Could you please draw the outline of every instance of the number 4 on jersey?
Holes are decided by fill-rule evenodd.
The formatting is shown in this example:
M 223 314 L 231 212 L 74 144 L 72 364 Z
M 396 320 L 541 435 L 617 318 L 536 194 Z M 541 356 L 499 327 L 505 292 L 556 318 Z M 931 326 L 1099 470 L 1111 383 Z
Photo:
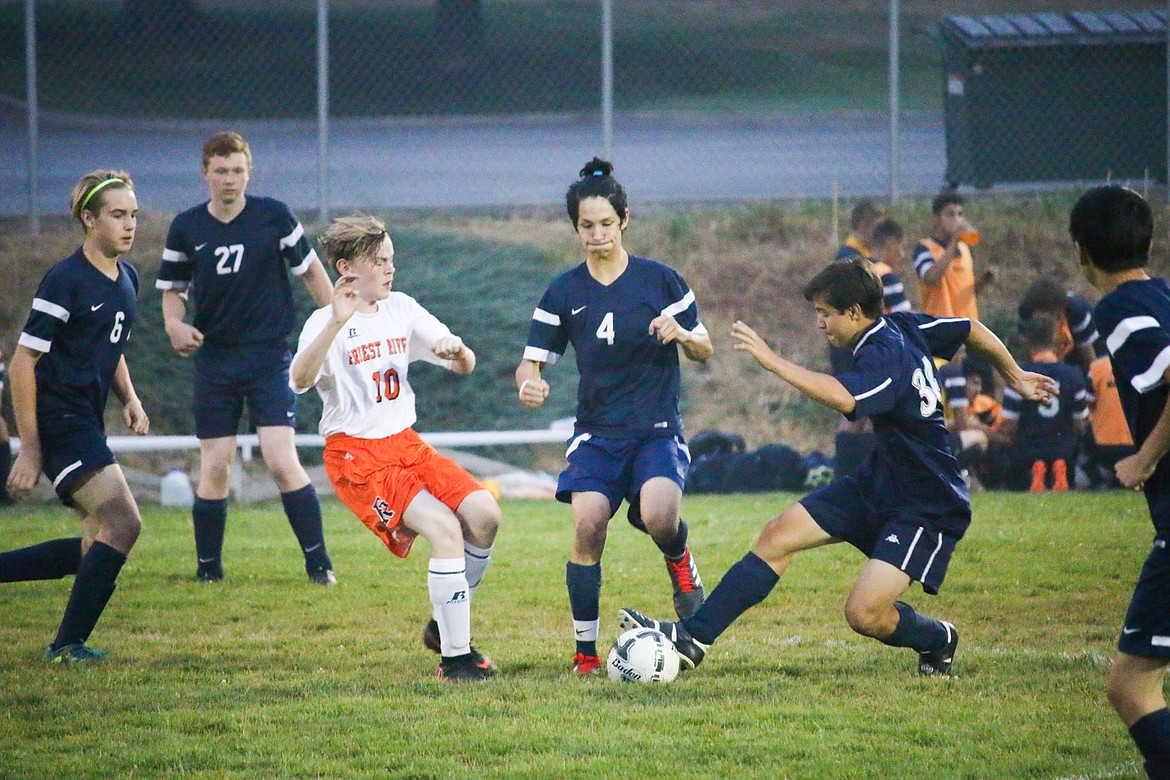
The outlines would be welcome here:
M 614 344 L 615 334 L 613 323 L 613 312 L 607 312 L 603 318 L 597 330 L 595 335 L 600 339 L 606 340 L 608 345 L 612 346 Z

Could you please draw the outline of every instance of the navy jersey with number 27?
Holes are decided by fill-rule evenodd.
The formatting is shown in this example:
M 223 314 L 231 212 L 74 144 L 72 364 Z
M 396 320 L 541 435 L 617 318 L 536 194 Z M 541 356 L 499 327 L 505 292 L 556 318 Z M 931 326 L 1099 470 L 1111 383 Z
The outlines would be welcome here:
M 854 397 L 856 405 L 850 419 L 870 418 L 874 427 L 876 446 L 857 476 L 878 514 L 921 518 L 956 538 L 961 538 L 970 522 L 969 493 L 949 444 L 943 417 L 943 401 L 932 357 L 950 359 L 970 334 L 970 321 L 965 318 L 934 318 L 923 314 L 895 313 L 880 317 L 855 343 L 853 366 L 836 377 Z
M 608 286 L 595 280 L 584 263 L 557 277 L 549 286 L 535 310 L 524 355 L 527 360 L 552 365 L 563 355 L 569 342 L 575 349 L 580 377 L 576 429 L 611 438 L 637 438 L 681 435 L 683 429 L 679 411 L 680 377 L 678 346 L 674 343 L 663 345 L 649 331 L 650 322 L 661 314 L 671 315 L 686 330 L 702 329 L 693 293 L 681 275 L 663 263 L 630 255 L 627 269 Z
M 138 277 L 134 267 L 123 261 L 117 260 L 118 279 L 112 280 L 92 265 L 80 249 L 47 271 L 36 292 L 29 317 L 19 340 L 20 345 L 43 354 L 36 364 L 38 425 L 51 428 L 80 416 L 88 417 L 100 426 L 110 387 L 137 314 Z

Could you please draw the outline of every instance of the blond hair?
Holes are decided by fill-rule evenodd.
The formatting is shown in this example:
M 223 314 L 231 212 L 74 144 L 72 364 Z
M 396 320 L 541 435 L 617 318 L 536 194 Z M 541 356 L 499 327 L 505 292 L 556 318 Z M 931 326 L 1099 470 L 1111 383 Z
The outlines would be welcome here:
M 134 185 L 128 173 L 119 170 L 97 169 L 82 177 L 72 189 L 69 202 L 71 216 L 83 224 L 82 211 L 87 211 L 95 215 L 99 214 L 105 200 L 105 196 L 108 191 L 119 189 L 133 190 Z
M 335 269 L 339 260 L 355 261 L 364 258 L 372 258 L 377 252 L 385 238 L 389 236 L 385 223 L 377 217 L 360 213 L 333 219 L 320 235 L 319 242 L 326 258 Z

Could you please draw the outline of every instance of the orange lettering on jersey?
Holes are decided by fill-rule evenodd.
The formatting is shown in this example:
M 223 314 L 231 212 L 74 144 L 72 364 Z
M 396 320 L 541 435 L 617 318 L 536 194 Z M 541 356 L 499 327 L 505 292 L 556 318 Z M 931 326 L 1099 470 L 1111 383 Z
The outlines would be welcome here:
M 357 365 L 367 361 L 376 359 L 381 357 L 381 346 L 380 342 L 373 342 L 361 345 L 350 350 L 348 354 L 348 363 L 351 365 Z
M 401 353 L 405 351 L 407 347 L 407 339 L 403 337 L 398 338 L 392 338 L 386 339 L 386 344 L 390 355 Z

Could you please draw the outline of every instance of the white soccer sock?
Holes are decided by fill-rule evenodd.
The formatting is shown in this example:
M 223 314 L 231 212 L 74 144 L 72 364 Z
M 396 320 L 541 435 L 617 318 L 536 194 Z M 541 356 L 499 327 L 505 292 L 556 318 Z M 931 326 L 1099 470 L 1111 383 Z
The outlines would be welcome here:
M 433 609 L 433 614 L 439 626 L 442 656 L 447 657 L 462 655 L 470 652 L 470 596 L 463 558 L 446 559 L 430 558 L 428 572 L 428 589 Z
M 492 548 L 480 548 L 466 541 L 464 543 L 465 554 L 464 558 L 466 575 L 471 596 L 475 594 L 487 568 L 490 564 Z

